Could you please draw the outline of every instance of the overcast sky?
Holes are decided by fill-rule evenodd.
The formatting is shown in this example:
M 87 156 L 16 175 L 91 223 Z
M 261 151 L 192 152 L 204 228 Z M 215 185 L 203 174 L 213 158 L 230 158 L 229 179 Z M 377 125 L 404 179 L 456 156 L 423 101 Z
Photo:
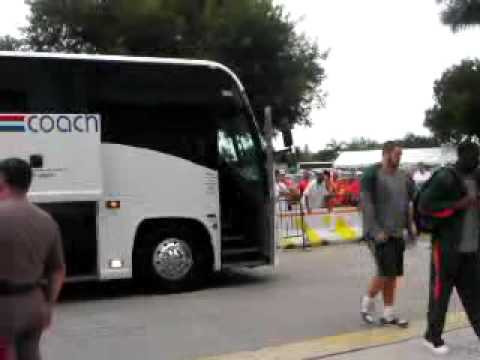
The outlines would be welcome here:
M 18 36 L 19 34 L 18 28 L 26 25 L 27 21 L 28 7 L 24 4 L 24 0 L 1 0 L 0 15 L 0 35 L 7 35 Z
M 435 0 L 343 0 L 275 0 L 286 7 L 297 20 L 303 18 L 298 28 L 317 41 L 322 49 L 331 49 L 330 57 L 325 64 L 328 78 L 323 89 L 329 93 L 326 108 L 312 113 L 313 128 L 295 130 L 295 141 L 299 144 L 307 143 L 315 150 L 325 145 L 330 139 L 345 140 L 361 136 L 383 141 L 392 138 L 398 138 L 409 132 L 428 134 L 423 124 L 425 110 L 433 104 L 433 84 L 446 68 L 467 57 L 480 57 L 480 29 L 472 29 L 453 35 L 447 27 L 442 25 L 438 16 L 440 9 Z
M 329 58 L 325 63 L 328 79 L 322 88 L 329 94 L 326 108 L 312 112 L 313 128 L 296 129 L 294 133 L 296 145 L 308 144 L 312 150 L 318 150 L 332 139 L 343 140 L 363 136 L 382 141 L 403 136 L 408 132 L 419 134 L 429 134 L 423 127 L 424 111 L 432 105 L 433 82 L 440 77 L 444 70 L 464 58 L 480 57 L 480 29 L 470 29 L 454 35 L 440 23 L 438 15 L 440 9 L 435 0 L 274 0 L 286 8 L 299 23 L 299 30 L 318 42 L 321 49 L 331 49 Z M 0 23 L 0 35 L 18 35 L 18 27 L 26 25 L 27 8 L 22 0 L 1 0 Z

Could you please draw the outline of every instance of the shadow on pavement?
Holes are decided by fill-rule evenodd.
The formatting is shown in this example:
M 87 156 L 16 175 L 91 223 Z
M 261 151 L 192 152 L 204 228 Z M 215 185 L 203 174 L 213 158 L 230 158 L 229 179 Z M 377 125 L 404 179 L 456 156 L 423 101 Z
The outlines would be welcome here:
M 188 294 L 216 289 L 231 288 L 237 288 L 257 286 L 275 281 L 276 277 L 270 272 L 262 272 L 255 270 L 239 269 L 233 270 L 225 270 L 215 274 L 201 287 L 183 291 L 171 291 L 164 289 L 156 289 L 139 285 L 132 280 L 117 280 L 101 282 L 87 282 L 66 284 L 61 294 L 60 302 L 64 303 L 84 301 L 93 301 L 142 296 L 170 295 L 175 294 Z

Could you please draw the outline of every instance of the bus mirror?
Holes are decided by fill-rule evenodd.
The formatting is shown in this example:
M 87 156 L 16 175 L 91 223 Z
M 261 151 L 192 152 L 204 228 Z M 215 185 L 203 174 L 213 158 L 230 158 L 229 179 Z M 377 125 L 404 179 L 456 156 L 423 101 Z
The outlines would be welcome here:
M 281 130 L 283 139 L 284 145 L 286 148 L 290 148 L 293 144 L 293 137 L 291 129 L 291 125 L 289 119 L 286 117 L 281 117 L 279 125 L 279 129 Z
M 286 148 L 290 148 L 293 144 L 293 138 L 291 129 L 284 129 L 283 131 L 282 129 L 282 134 L 284 145 Z

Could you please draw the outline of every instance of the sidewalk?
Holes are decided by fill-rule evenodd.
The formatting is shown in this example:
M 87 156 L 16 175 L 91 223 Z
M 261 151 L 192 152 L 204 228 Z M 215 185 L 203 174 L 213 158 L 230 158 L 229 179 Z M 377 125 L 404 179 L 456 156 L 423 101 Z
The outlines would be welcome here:
M 337 360 L 423 360 L 436 359 L 440 356 L 432 354 L 430 350 L 423 346 L 423 341 L 421 337 L 426 327 L 425 320 L 418 320 L 412 322 L 408 328 L 402 329 L 395 327 L 372 327 L 356 332 L 324 337 L 250 351 L 201 358 L 201 360 Z M 471 329 L 464 313 L 459 312 L 447 314 L 445 339 L 451 349 L 451 353 L 440 358 L 460 360 L 480 359 L 480 343 Z
M 315 357 L 302 360 L 321 360 L 325 359 L 334 360 L 382 360 L 386 359 L 393 360 L 401 359 L 416 360 L 444 359 L 453 360 L 471 360 L 480 358 L 480 342 L 470 328 L 454 331 L 446 334 L 445 339 L 451 350 L 448 355 L 440 356 L 432 354 L 428 349 L 423 346 L 422 339 L 418 338 L 395 344 L 376 347 L 364 350 L 349 352 L 339 355 L 331 356 Z

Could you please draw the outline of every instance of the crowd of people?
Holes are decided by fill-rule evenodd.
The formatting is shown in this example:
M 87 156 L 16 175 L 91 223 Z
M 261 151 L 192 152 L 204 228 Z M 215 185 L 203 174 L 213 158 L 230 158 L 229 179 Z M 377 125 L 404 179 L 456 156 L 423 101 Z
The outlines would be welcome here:
M 360 198 L 360 178 L 351 176 L 340 178 L 336 172 L 328 170 L 317 172 L 312 172 L 304 169 L 301 178 L 297 182 L 283 170 L 277 170 L 275 174 L 275 189 L 277 200 L 283 200 L 293 203 L 297 202 L 301 204 L 307 213 L 311 213 L 314 209 L 326 208 L 330 210 L 335 207 L 344 206 L 358 206 Z
M 294 175 L 289 174 L 284 170 L 276 170 L 275 175 L 275 192 L 278 200 L 288 201 L 291 203 L 300 202 L 307 213 L 311 213 L 314 209 L 324 208 L 331 210 L 336 207 L 358 207 L 360 204 L 361 182 L 361 175 L 364 173 L 359 171 L 354 172 L 350 172 L 341 176 L 337 170 L 332 170 L 314 171 L 304 170 L 297 182 Z M 430 178 L 434 170 L 423 163 L 419 163 L 415 166 L 404 170 L 413 181 L 416 190 L 420 189 L 423 184 Z

